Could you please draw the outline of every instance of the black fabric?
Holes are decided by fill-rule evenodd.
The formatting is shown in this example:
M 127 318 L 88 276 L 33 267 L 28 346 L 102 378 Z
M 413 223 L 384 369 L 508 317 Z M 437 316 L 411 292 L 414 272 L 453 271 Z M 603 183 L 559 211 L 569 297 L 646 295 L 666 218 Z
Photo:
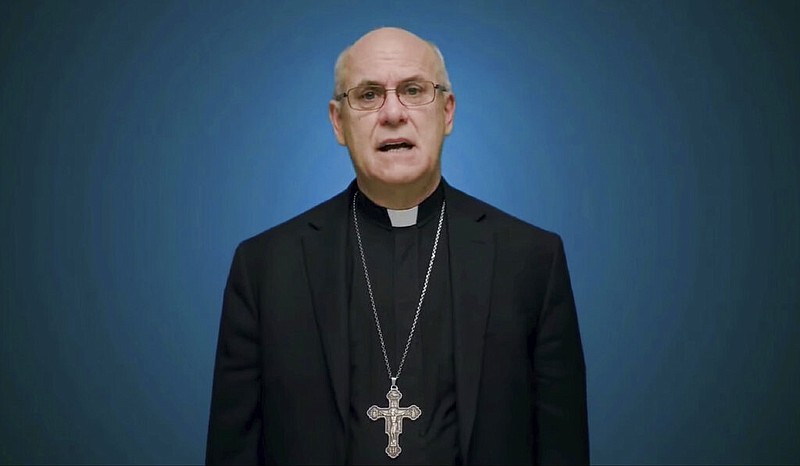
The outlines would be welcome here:
M 207 464 L 344 464 L 347 460 L 350 425 L 350 349 L 349 296 L 354 267 L 348 241 L 352 227 L 350 212 L 351 191 L 346 191 L 284 223 L 242 242 L 235 252 L 225 288 L 214 372 L 206 454 Z M 463 464 L 588 464 L 589 448 L 585 369 L 577 316 L 563 244 L 559 236 L 525 223 L 442 182 L 447 203 L 446 214 L 452 308 L 453 355 L 459 448 Z M 416 401 L 400 380 L 407 401 Z M 385 386 L 373 402 L 385 401 Z
M 400 377 L 396 383 L 403 394 L 400 406 L 417 405 L 423 413 L 416 421 L 403 420 L 403 433 L 400 437 L 401 455 L 392 461 L 384 451 L 388 441 L 383 420 L 371 421 L 365 413 L 371 405 L 388 406 L 386 396 L 390 383 L 375 324 L 354 229 L 350 228 L 351 272 L 351 290 L 349 304 L 350 352 L 350 422 L 348 464 L 458 464 L 458 435 L 455 402 L 452 314 L 449 260 L 446 226 L 444 222 L 426 295 L 412 342 Z M 444 191 L 441 186 L 419 206 L 417 224 L 393 229 L 385 209 L 376 205 L 360 192 L 357 198 L 359 224 L 373 292 L 393 375 L 398 369 L 417 307 L 435 238 Z

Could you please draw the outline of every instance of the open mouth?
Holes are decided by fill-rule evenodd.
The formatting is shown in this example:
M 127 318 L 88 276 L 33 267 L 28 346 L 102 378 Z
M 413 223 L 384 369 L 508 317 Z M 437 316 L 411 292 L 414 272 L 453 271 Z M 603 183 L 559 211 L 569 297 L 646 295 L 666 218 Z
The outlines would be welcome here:
M 408 142 L 404 141 L 398 142 L 389 142 L 383 143 L 378 146 L 378 150 L 382 152 L 391 152 L 408 150 L 414 147 L 414 145 Z

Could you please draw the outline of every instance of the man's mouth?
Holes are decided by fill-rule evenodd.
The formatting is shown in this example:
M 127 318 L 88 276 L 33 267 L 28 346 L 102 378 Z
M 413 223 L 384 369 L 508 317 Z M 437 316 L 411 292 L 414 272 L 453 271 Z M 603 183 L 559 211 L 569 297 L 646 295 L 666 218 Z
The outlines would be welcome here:
M 399 140 L 397 141 L 387 141 L 380 144 L 377 149 L 382 152 L 393 152 L 398 151 L 409 150 L 415 146 L 409 142 L 405 140 Z

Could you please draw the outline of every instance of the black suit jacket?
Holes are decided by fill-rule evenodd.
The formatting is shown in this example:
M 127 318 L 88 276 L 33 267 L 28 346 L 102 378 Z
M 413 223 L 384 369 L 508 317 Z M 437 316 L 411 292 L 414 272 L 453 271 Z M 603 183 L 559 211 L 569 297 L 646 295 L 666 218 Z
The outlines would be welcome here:
M 343 463 L 346 459 L 348 431 L 349 360 L 346 262 L 350 201 L 347 190 L 303 214 L 241 243 L 236 251 L 225 290 L 214 374 L 206 463 Z M 558 236 L 521 221 L 445 184 L 453 302 L 455 372 L 460 449 L 464 464 L 588 463 L 589 455 L 584 362 L 575 307 L 562 242 Z

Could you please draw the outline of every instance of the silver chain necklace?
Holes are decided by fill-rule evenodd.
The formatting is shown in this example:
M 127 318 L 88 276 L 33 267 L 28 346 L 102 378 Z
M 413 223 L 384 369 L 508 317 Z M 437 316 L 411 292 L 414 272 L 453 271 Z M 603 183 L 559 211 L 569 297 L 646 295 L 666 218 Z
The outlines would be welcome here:
M 367 411 L 368 417 L 374 421 L 380 418 L 385 419 L 385 432 L 389 438 L 389 443 L 385 450 L 389 458 L 396 458 L 400 453 L 399 436 L 402 431 L 402 418 L 408 418 L 413 421 L 421 416 L 421 411 L 415 404 L 408 407 L 399 407 L 399 400 L 403 397 L 396 384 L 397 380 L 400 376 L 412 341 L 427 289 L 439 242 L 445 211 L 445 201 L 443 200 L 431 255 L 419 300 L 408 338 L 398 368 L 396 375 L 392 376 L 392 372 L 376 307 L 370 279 L 368 272 L 359 226 L 356 206 L 357 190 L 352 200 L 354 225 L 362 264 L 369 297 L 387 371 L 391 383 L 389 391 L 386 396 L 389 401 L 389 408 L 383 408 L 373 405 Z

